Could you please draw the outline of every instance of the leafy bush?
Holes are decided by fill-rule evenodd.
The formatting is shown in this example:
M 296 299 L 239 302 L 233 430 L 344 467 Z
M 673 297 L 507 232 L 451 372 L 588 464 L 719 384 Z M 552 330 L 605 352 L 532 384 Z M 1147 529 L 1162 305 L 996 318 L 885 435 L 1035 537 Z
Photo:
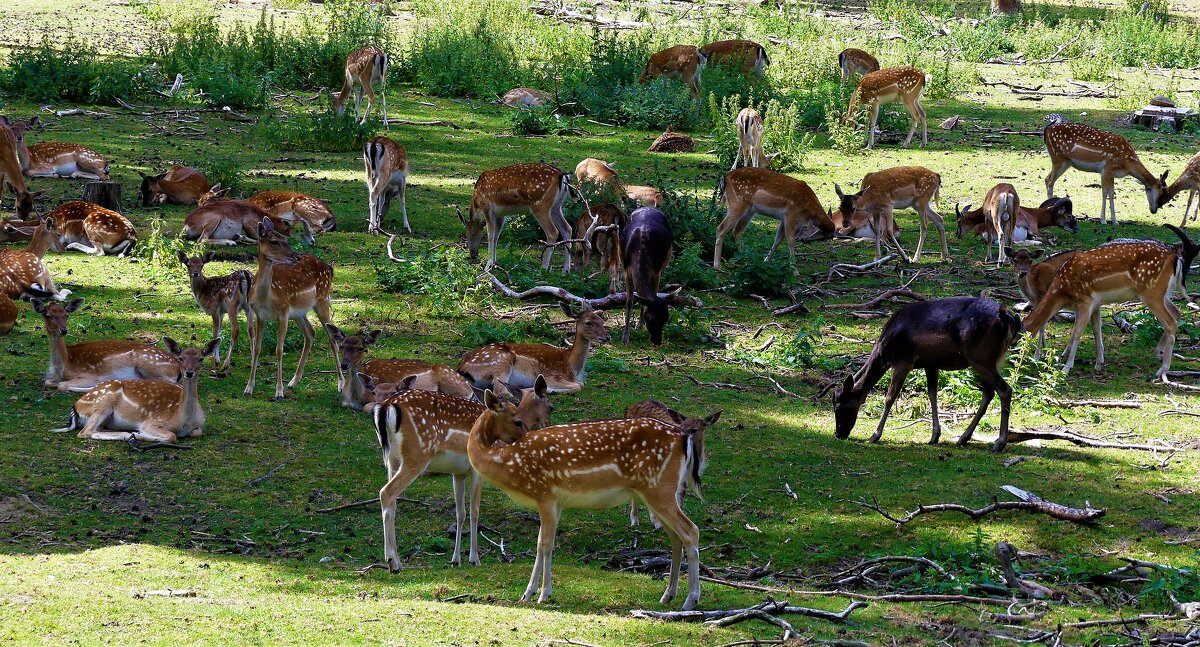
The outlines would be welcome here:
M 662 130 L 671 125 L 678 130 L 689 130 L 699 119 L 696 103 L 692 98 L 688 86 L 672 79 L 659 78 L 645 84 L 636 84 L 625 86 L 617 90 L 617 114 L 613 120 L 619 124 L 642 130 Z
M 532 107 L 531 108 L 514 110 L 510 116 L 513 133 L 519 135 L 530 135 L 534 136 L 551 135 L 559 135 L 575 131 L 575 125 L 571 119 L 557 113 L 552 107 Z
M 496 320 L 480 317 L 474 319 L 462 327 L 463 343 L 468 347 L 478 347 L 492 343 L 513 342 L 523 339 L 536 338 L 541 339 L 554 338 L 557 333 L 554 327 L 549 324 L 549 320 L 545 313 L 540 313 L 532 319 L 510 321 Z
M 728 265 L 729 293 L 735 296 L 745 297 L 756 295 L 769 298 L 786 297 L 797 283 L 791 262 L 786 253 L 779 254 L 770 261 L 765 260 L 760 251 L 745 248 L 737 253 Z
M 585 55 L 562 59 L 557 66 L 561 80 L 559 95 L 563 103 L 559 108 L 593 115 L 602 120 L 611 121 L 623 118 L 618 101 L 620 89 L 625 86 L 635 85 L 647 59 L 653 52 L 646 32 L 604 32 L 595 29 L 591 34 Z
M 47 34 L 38 46 L 28 49 L 15 51 L 11 56 L 8 67 L 0 73 L 0 91 L 29 101 L 46 102 L 66 101 L 92 104 L 117 105 L 117 99 L 128 99 L 148 89 L 154 80 L 154 75 L 134 61 L 102 58 L 94 48 L 67 35 L 65 43 Z
M 698 243 L 693 241 L 687 243 L 676 251 L 673 258 L 665 271 L 664 284 L 680 284 L 691 290 L 703 290 L 718 287 L 718 276 L 711 264 L 711 256 L 703 256 L 703 247 Z
M 861 154 L 865 150 L 866 140 L 866 130 L 867 126 L 865 117 L 860 113 L 856 119 L 841 123 L 842 114 L 840 106 L 831 103 L 826 106 L 826 117 L 825 124 L 829 135 L 831 147 L 847 155 Z
M 511 27 L 505 23 L 501 7 L 475 2 L 440 4 L 437 9 L 429 8 L 430 14 L 421 16 L 422 24 L 412 44 L 405 63 L 405 76 L 436 95 L 489 97 L 502 94 L 516 85 L 526 76 L 521 69 L 517 47 L 509 38 Z
M 228 195 L 233 196 L 241 195 L 245 189 L 245 169 L 238 160 L 230 158 L 211 158 L 203 164 L 201 169 L 210 182 L 215 185 L 220 184 L 223 189 L 228 189 Z
M 771 166 L 772 170 L 784 172 L 802 169 L 804 159 L 811 150 L 814 138 L 812 134 L 802 132 L 800 111 L 795 102 L 785 105 L 776 100 L 769 100 L 765 105 L 755 106 L 762 116 L 764 125 L 763 148 L 765 153 L 775 155 Z M 739 144 L 735 121 L 741 106 L 738 95 L 727 97 L 718 104 L 715 95 L 709 95 L 709 113 L 716 115 L 712 130 L 720 169 L 731 166 L 737 153 Z
M 284 117 L 269 117 L 262 122 L 260 130 L 264 138 L 275 142 L 281 150 L 301 150 L 339 152 L 358 152 L 362 150 L 366 142 L 378 132 L 377 126 L 371 121 L 360 125 L 350 110 L 339 117 L 330 106 L 322 110 Z
M 420 296 L 425 307 L 435 316 L 442 317 L 460 316 L 483 301 L 489 293 L 486 288 L 476 282 L 476 265 L 470 261 L 465 250 L 457 246 L 432 247 L 425 243 L 405 246 L 397 255 L 405 258 L 405 262 L 382 265 L 376 268 L 377 278 L 382 288 L 388 291 Z
M 717 224 L 723 217 L 725 211 L 717 202 L 714 195 L 709 198 L 701 198 L 698 185 L 696 191 L 685 193 L 660 176 L 653 184 L 659 187 L 664 196 L 664 201 L 660 208 L 666 216 L 673 232 L 676 248 L 683 249 L 693 247 L 699 259 L 712 258 Z

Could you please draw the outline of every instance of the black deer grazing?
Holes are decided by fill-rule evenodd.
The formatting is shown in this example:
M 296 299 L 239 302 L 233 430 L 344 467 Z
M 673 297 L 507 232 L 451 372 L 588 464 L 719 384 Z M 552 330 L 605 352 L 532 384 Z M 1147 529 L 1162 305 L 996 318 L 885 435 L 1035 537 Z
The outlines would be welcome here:
M 646 327 L 653 345 L 662 344 L 662 334 L 669 317 L 667 301 L 658 295 L 661 277 L 671 258 L 673 246 L 673 235 L 665 214 L 657 208 L 646 207 L 635 210 L 630 216 L 626 227 L 621 233 L 621 257 L 624 267 L 627 298 L 626 303 L 626 315 L 623 342 L 629 343 L 634 295 L 643 304 L 641 321 Z
M 893 372 L 882 415 L 875 433 L 869 440 L 875 443 L 881 438 L 887 418 L 909 372 L 914 369 L 925 369 L 930 400 L 933 431 L 930 444 L 938 444 L 941 432 L 936 398 L 939 371 L 971 368 L 976 373 L 983 396 L 980 407 L 957 444 L 964 445 L 969 441 L 994 396 L 998 393 L 1001 403 L 1000 435 L 993 446 L 994 451 L 1002 451 L 1007 441 L 1012 390 L 998 370 L 1006 354 L 1022 332 L 1021 320 L 990 298 L 954 297 L 907 304 L 896 312 L 886 324 L 866 363 L 855 375 L 849 376 L 835 394 L 836 438 L 847 439 L 855 425 L 861 405 L 889 367 Z

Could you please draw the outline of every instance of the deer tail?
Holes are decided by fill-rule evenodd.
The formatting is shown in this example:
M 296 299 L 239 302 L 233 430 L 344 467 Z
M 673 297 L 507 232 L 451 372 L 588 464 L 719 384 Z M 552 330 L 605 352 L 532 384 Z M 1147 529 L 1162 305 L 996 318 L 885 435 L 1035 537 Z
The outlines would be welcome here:
M 1181 289 L 1186 297 L 1186 277 L 1192 263 L 1200 251 L 1200 245 L 1197 245 L 1182 229 L 1170 224 L 1166 224 L 1163 226 L 1174 232 L 1181 239 L 1182 245 L 1182 252 L 1181 256 L 1182 268 L 1178 273 Z
M 722 176 L 718 184 L 716 196 L 721 204 L 724 205 L 727 203 L 726 190 L 726 176 Z
M 684 440 L 685 446 L 685 466 L 687 473 L 685 477 L 688 486 L 699 499 L 703 500 L 700 470 L 703 453 L 703 446 L 695 433 L 686 435 Z
M 385 453 L 390 450 L 390 437 L 396 433 L 401 421 L 401 411 L 395 404 L 382 404 L 374 408 L 373 419 L 380 447 Z

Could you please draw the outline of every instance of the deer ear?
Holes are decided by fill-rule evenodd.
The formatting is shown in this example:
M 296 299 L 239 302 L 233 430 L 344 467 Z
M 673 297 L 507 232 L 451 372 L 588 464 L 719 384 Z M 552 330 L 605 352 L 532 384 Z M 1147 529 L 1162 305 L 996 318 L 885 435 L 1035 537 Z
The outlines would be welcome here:
M 1160 180 L 1162 184 L 1166 184 L 1167 179 L 1169 172 L 1169 170 L 1162 172 L 1162 174 Z
M 169 337 L 163 337 L 162 340 L 169 352 L 177 357 L 181 356 L 182 350 L 177 342 L 173 339 Z
M 28 126 L 33 126 L 38 124 L 40 123 L 40 119 L 39 117 L 35 115 L 30 118 L 27 122 Z
M 216 338 L 210 340 L 205 346 L 202 351 L 202 356 L 207 357 L 213 353 L 217 348 L 220 342 L 220 338 Z
M 84 299 L 79 297 L 64 305 L 64 309 L 69 313 L 72 313 L 79 309 L 83 305 Z
M 1004 249 L 1006 255 L 1010 257 L 1015 256 L 1015 252 L 1013 248 L 1010 246 L 1005 246 Z
M 673 409 L 668 408 L 667 413 L 672 420 L 678 425 L 683 423 L 687 417 Z
M 376 343 L 378 339 L 381 335 L 382 331 L 377 329 L 369 332 L 364 336 L 364 340 L 365 344 L 370 345 Z
M 1031 258 L 1035 258 L 1033 259 L 1039 258 L 1043 255 L 1044 251 L 1044 250 L 1039 248 L 1031 252 Z
M 410 375 L 401 380 L 398 385 L 397 391 L 414 390 L 414 385 L 417 379 L 418 375 Z
M 149 176 L 139 170 L 136 170 L 137 174 L 143 179 L 147 179 Z
M 845 195 L 839 184 L 835 183 L 835 191 L 839 198 L 841 198 L 845 197 Z
M 357 372 L 356 376 L 363 388 L 368 391 L 374 391 L 376 383 L 373 377 L 368 374 L 361 372 Z
M 177 253 L 177 258 L 180 262 L 182 264 L 186 265 L 188 260 L 187 255 L 180 249 Z
M 534 385 L 534 392 L 539 397 L 546 397 L 548 390 L 548 384 L 543 374 L 539 374 L 535 380 Z
M 12 123 L 8 117 L 4 115 L 0 115 L 0 124 L 11 127 Z
M 326 323 L 324 326 L 328 334 L 335 342 L 340 343 L 345 337 L 344 333 L 337 328 L 333 323 Z
M 490 388 L 484 392 L 484 403 L 487 408 L 493 411 L 498 412 L 503 409 L 504 403 L 501 398 L 496 395 Z
M 499 386 L 500 388 L 496 390 L 497 394 L 503 397 L 507 396 L 514 404 L 518 404 L 524 398 L 525 390 L 514 386 L 501 380 L 497 380 L 493 387 Z
M 706 418 L 705 417 L 705 422 L 706 426 L 710 426 L 716 424 L 719 420 L 724 410 L 718 410 Z
M 260 240 L 266 237 L 273 228 L 269 219 L 264 219 L 258 223 L 257 232 L 258 237 Z
M 844 392 L 852 391 L 854 387 L 854 375 L 847 375 L 843 383 L 842 388 Z
M 39 299 L 31 300 L 31 304 L 34 311 L 39 314 L 44 314 L 47 305 L 47 301 Z

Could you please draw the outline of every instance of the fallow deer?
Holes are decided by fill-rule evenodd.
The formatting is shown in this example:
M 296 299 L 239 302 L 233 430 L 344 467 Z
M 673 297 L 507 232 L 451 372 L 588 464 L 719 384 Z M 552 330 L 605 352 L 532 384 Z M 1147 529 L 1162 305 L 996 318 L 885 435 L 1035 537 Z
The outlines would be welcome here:
M 864 211 L 855 211 L 849 219 L 844 218 L 840 209 L 832 214 L 831 218 L 837 227 L 836 235 L 857 239 L 873 240 L 877 237 L 872 217 Z M 891 230 L 888 236 L 893 238 L 899 236 L 899 229 L 893 219 L 891 223 Z
M 475 402 L 439 393 L 408 389 L 378 403 L 373 412 L 373 419 L 388 475 L 388 481 L 380 491 L 386 560 L 392 573 L 401 570 L 396 544 L 395 527 L 396 500 L 416 478 L 425 473 L 452 475 L 456 509 L 455 547 L 450 562 L 455 565 L 461 564 L 461 539 L 467 523 L 467 508 L 465 504 L 467 477 L 471 477 L 469 564 L 480 565 L 477 541 L 482 482 L 467 457 L 468 437 L 475 422 L 485 411 L 485 407 Z M 537 378 L 534 387 L 526 390 L 511 388 L 517 402 L 516 411 L 532 430 L 548 426 L 552 407 L 547 396 L 545 380 Z
M 854 48 L 846 48 L 838 55 L 838 61 L 841 72 L 841 82 L 843 86 L 853 75 L 865 75 L 880 70 L 880 64 L 875 57 L 862 49 Z
M 39 118 L 35 116 L 27 120 L 19 120 L 10 122 L 18 144 L 17 152 L 22 172 L 29 177 L 74 178 L 97 180 L 107 180 L 109 176 L 109 162 L 95 150 L 81 145 L 63 142 L 41 142 L 29 145 L 26 140 L 28 130 L 39 123 Z
M 487 171 L 480 175 L 474 188 L 469 217 L 464 217 L 460 211 L 458 215 L 465 226 L 468 249 L 471 260 L 477 260 L 479 248 L 486 229 L 488 240 L 488 259 L 484 269 L 489 270 L 496 265 L 497 243 L 506 215 L 529 212 L 536 218 L 550 244 L 545 248 L 542 258 L 542 269 L 549 269 L 556 240 L 570 240 L 571 228 L 563 216 L 562 207 L 570 188 L 569 175 L 549 164 L 536 163 L 513 165 Z M 570 250 L 564 249 L 563 273 L 569 273 L 571 268 Z
M 1077 233 L 1079 229 L 1077 220 L 1073 214 L 1073 204 L 1069 197 L 1045 199 L 1037 208 L 1020 206 L 1016 226 L 1013 233 L 1014 242 L 1019 243 L 1037 239 L 1041 234 L 1041 230 L 1050 227 L 1059 227 L 1071 233 Z M 984 234 L 983 209 L 969 210 L 959 210 L 957 206 L 955 211 L 959 211 L 957 237 L 961 240 L 969 231 L 979 236 Z
M 623 262 L 626 289 L 626 307 L 623 343 L 629 343 L 634 299 L 642 303 L 640 321 L 646 328 L 653 344 L 659 346 L 662 342 L 663 331 L 669 318 L 669 308 L 666 300 L 658 295 L 662 274 L 671 260 L 674 238 L 667 218 L 660 210 L 650 207 L 644 207 L 634 211 L 630 216 L 628 225 L 621 231 L 621 258 Z
M 869 106 L 870 116 L 867 129 L 868 137 L 867 149 L 873 148 L 875 137 L 875 130 L 881 105 L 899 100 L 903 102 L 910 115 L 911 121 L 910 129 L 902 145 L 906 147 L 910 144 L 919 121 L 922 132 L 922 146 L 927 145 L 927 133 L 926 112 L 920 104 L 920 99 L 930 79 L 929 75 L 913 67 L 896 67 L 882 69 L 865 75 L 861 78 L 850 100 L 847 111 L 841 122 L 845 123 L 854 119 L 860 106 Z
M 1006 260 L 1006 251 L 1014 243 L 1014 234 L 1020 214 L 1020 202 L 1015 187 L 1006 183 L 999 183 L 986 193 L 982 204 L 979 209 L 972 211 L 969 204 L 961 209 L 956 204 L 956 214 L 959 224 L 959 235 L 961 239 L 965 224 L 978 220 L 982 221 L 982 234 L 987 244 L 987 252 L 985 262 L 991 262 L 994 247 L 999 247 L 997 267 L 1001 266 Z
M 380 47 L 372 45 L 358 49 L 348 55 L 344 68 L 345 83 L 334 101 L 335 112 L 339 116 L 344 115 L 349 94 L 354 91 L 355 117 L 361 116 L 360 124 L 365 124 L 375 100 L 375 86 L 379 84 L 382 103 L 382 118 L 384 125 L 388 127 L 388 120 L 386 100 L 386 82 L 389 57 Z M 366 111 L 360 112 L 362 95 L 365 90 L 367 97 Z
M 1200 249 L 1182 230 L 1171 225 L 1164 225 L 1177 234 L 1183 243 L 1180 249 L 1157 241 L 1143 240 L 1111 242 L 1090 250 L 1080 251 L 1067 260 L 1054 277 L 1041 300 L 1022 323 L 1027 331 L 1040 333 L 1052 316 L 1065 307 L 1075 310 L 1076 318 L 1063 369 L 1069 372 L 1073 365 L 1080 338 L 1089 321 L 1093 323 L 1097 349 L 1095 371 L 1103 367 L 1104 352 L 1099 323 L 1098 311 L 1103 304 L 1135 299 L 1141 300 L 1163 326 L 1164 332 L 1156 348 L 1161 365 L 1156 377 L 1164 379 L 1170 368 L 1180 311 L 1170 300 L 1175 288 L 1185 293 L 1187 271 Z
M 1023 248 L 1015 251 L 1007 250 L 1012 259 L 1019 289 L 1031 308 L 1036 307 L 1048 290 L 1056 274 L 1071 257 L 1077 254 L 1079 250 L 1069 250 L 1052 255 L 1044 261 L 1034 264 L 1034 260 L 1042 256 L 1044 250 L 1038 249 L 1031 251 Z M 1099 336 L 1100 326 L 1100 314 L 1098 308 L 1093 314 L 1092 324 L 1098 347 L 1102 347 L 1102 340 Z M 1045 346 L 1045 327 L 1038 332 L 1036 357 L 1040 359 Z
M 707 63 L 717 66 L 725 66 L 740 71 L 748 76 L 752 74 L 762 76 L 770 62 L 765 48 L 760 44 L 752 41 L 735 39 L 719 41 L 707 44 L 700 48 L 700 54 L 707 59 Z
M 585 158 L 576 166 L 574 174 L 575 179 L 581 188 L 590 188 L 602 201 L 618 203 L 626 197 L 626 191 L 615 169 L 616 164 L 593 158 Z
M 315 233 L 335 231 L 336 227 L 336 218 L 324 201 L 300 192 L 274 190 L 258 192 L 246 198 L 246 202 L 256 205 L 269 213 L 276 222 L 290 222 L 303 221 L 308 231 Z
M 142 180 L 140 191 L 143 208 L 164 204 L 197 204 L 200 197 L 213 187 L 201 170 L 195 168 L 173 165 L 166 172 L 155 175 L 147 175 L 137 171 Z
M 804 240 L 831 238 L 835 230 L 831 212 L 822 208 L 819 200 L 807 183 L 789 176 L 766 169 L 743 167 L 730 172 L 722 178 L 718 190 L 728 208 L 727 213 L 717 229 L 714 250 L 713 267 L 720 270 L 724 238 L 731 230 L 740 247 L 742 235 L 754 215 L 764 215 L 780 220 L 780 225 L 767 259 L 771 258 L 782 240 L 786 238 L 795 271 L 795 244 L 799 231 L 805 227 L 815 228 L 816 232 Z
M 610 203 L 590 205 L 582 214 L 575 225 L 574 237 L 577 241 L 590 237 L 590 245 L 582 244 L 576 246 L 574 263 L 585 269 L 590 263 L 591 255 L 594 250 L 598 257 L 601 271 L 610 276 L 609 294 L 616 292 L 623 269 L 619 248 L 620 232 L 626 227 L 627 217 L 624 211 L 618 205 Z
M 699 453 L 697 473 L 702 477 L 706 469 L 707 459 L 705 448 L 705 432 L 707 428 L 717 423 L 724 411 L 718 410 L 705 418 L 693 418 L 684 415 L 656 400 L 643 400 L 627 407 L 624 415 L 625 419 L 642 418 L 649 418 L 677 426 L 682 434 L 695 438 Z M 638 527 L 638 508 L 637 501 L 635 498 L 630 505 L 630 527 Z M 651 519 L 657 529 L 661 527 L 656 518 L 651 515 Z
M 10 333 L 15 326 L 19 313 L 15 303 L 6 293 L 0 291 L 0 335 Z
M 738 149 L 731 171 L 737 168 L 740 162 L 754 168 L 770 168 L 772 161 L 779 153 L 769 155 L 764 152 L 763 143 L 764 124 L 761 116 L 755 109 L 748 107 L 741 110 L 735 120 L 735 128 L 739 143 Z
M 523 108 L 542 107 L 552 100 L 553 96 L 544 91 L 535 88 L 523 87 L 519 87 L 511 90 L 492 103 L 500 104 L 513 108 Z
M 201 349 L 190 348 L 182 349 L 171 338 L 164 338 L 164 342 L 178 361 L 182 379 L 180 384 L 140 379 L 115 379 L 102 382 L 82 396 L 73 406 L 68 425 L 53 432 L 68 432 L 80 429 L 79 437 L 94 440 L 137 440 L 174 443 L 181 437 L 198 437 L 202 435 L 205 414 L 199 402 L 197 392 L 199 371 L 206 357 L 213 353 L 220 340 L 212 339 Z
M 542 344 L 495 343 L 483 346 L 466 354 L 457 367 L 461 374 L 478 387 L 489 388 L 496 379 L 520 388 L 530 388 L 537 376 L 543 375 L 552 393 L 573 393 L 582 390 L 586 377 L 586 360 L 592 343 L 607 343 L 610 338 L 603 315 L 584 302 L 576 317 L 576 330 L 572 347 L 564 349 Z M 563 304 L 564 311 L 571 315 L 570 306 Z
M 490 392 L 484 393 L 487 410 L 477 419 L 470 432 L 467 446 L 470 463 L 482 476 L 504 490 L 516 504 L 537 507 L 541 523 L 534 567 L 521 601 L 531 601 L 540 588 L 539 603 L 549 599 L 552 592 L 552 557 L 559 514 L 565 508 L 607 509 L 640 498 L 661 522 L 672 541 L 672 562 L 661 604 L 669 604 L 676 595 L 682 558 L 686 556 L 688 567 L 688 590 L 682 609 L 693 609 L 699 598 L 699 531 L 680 508 L 679 495 L 686 484 L 700 495 L 700 456 L 697 436 L 684 434 L 677 426 L 646 418 L 584 422 L 529 431 L 530 423 L 511 405 Z
M 980 406 L 958 443 L 961 447 L 969 441 L 993 398 L 998 394 L 1001 402 L 1001 415 L 999 436 L 992 448 L 1001 451 L 1007 442 L 1012 391 L 1000 372 L 1007 352 L 1022 332 L 1021 321 L 1002 305 L 988 299 L 968 297 L 953 297 L 907 304 L 902 307 L 888 320 L 865 365 L 855 374 L 847 377 L 835 394 L 835 436 L 840 439 L 848 438 L 855 425 L 859 411 L 868 394 L 889 368 L 893 371 L 881 418 L 870 442 L 876 442 L 881 438 L 888 415 L 905 382 L 906 375 L 913 369 L 925 369 L 932 424 L 931 445 L 939 442 L 941 430 L 937 404 L 938 371 L 972 368 L 984 397 Z
M 406 183 L 409 170 L 407 155 L 403 146 L 389 138 L 380 136 L 369 140 L 364 147 L 365 175 L 369 201 L 369 214 L 368 233 L 383 233 L 382 222 L 390 207 L 391 200 L 399 196 L 405 231 L 411 234 L 406 207 Z
M 278 323 L 276 353 L 276 382 L 275 399 L 284 399 L 283 368 L 284 345 L 289 320 L 296 319 L 303 335 L 303 346 L 295 374 L 287 385 L 293 389 L 299 384 L 314 338 L 314 330 L 307 316 L 309 311 L 315 311 L 322 324 L 330 323 L 332 316 L 330 291 L 333 277 L 332 266 L 313 255 L 296 253 L 289 245 L 287 237 L 275 229 L 270 219 L 263 219 L 258 226 L 258 268 L 249 290 L 251 310 L 254 314 L 254 324 L 249 327 L 251 338 L 251 371 L 244 393 L 247 397 L 253 394 L 265 323 L 272 320 Z M 338 364 L 338 381 L 339 389 L 343 386 L 344 374 Z M 336 362 L 338 348 L 331 337 L 330 345 Z
M 25 249 L 0 249 L 0 291 L 8 295 L 11 299 L 26 298 L 49 298 L 60 301 L 65 300 L 71 294 L 71 290 L 60 290 L 55 284 L 43 260 L 46 250 L 63 251 L 59 237 L 55 232 L 55 222 L 53 218 L 48 218 L 32 229 L 22 228 L 19 232 L 29 236 L 29 243 Z
M 142 379 L 178 383 L 180 376 L 180 366 L 175 356 L 153 345 L 121 340 L 95 340 L 68 345 L 65 340 L 69 315 L 82 306 L 83 298 L 64 303 L 33 301 L 33 308 L 43 319 L 50 346 L 50 357 L 44 385 L 65 391 L 84 392 L 107 380 Z
M 231 365 L 231 358 L 239 336 L 239 313 L 244 312 L 248 330 L 252 324 L 249 297 L 249 288 L 254 276 L 247 270 L 236 270 L 228 275 L 217 277 L 205 277 L 203 267 L 215 259 L 215 252 L 208 252 L 201 256 L 190 258 L 180 250 L 176 257 L 188 272 L 191 291 L 198 306 L 212 318 L 213 339 L 221 340 L 222 318 L 228 317 L 231 333 L 229 346 L 224 363 L 219 367 L 222 372 L 228 371 Z M 221 361 L 218 344 L 212 354 L 212 364 L 215 369 Z
M 65 249 L 71 249 L 98 256 L 113 254 L 123 257 L 129 254 L 137 242 L 137 234 L 133 224 L 121 214 L 90 202 L 78 201 L 70 201 L 59 206 L 47 215 L 47 219 L 54 219 L 53 231 L 59 236 L 61 246 Z
M 1013 15 L 1021 12 L 1021 4 L 1020 0 L 991 0 L 991 11 L 993 14 L 1000 13 Z
M 25 182 L 19 157 L 20 144 L 12 127 L 12 122 L 6 117 L 0 114 L 0 198 L 3 198 L 3 188 L 7 185 L 9 189 L 15 196 L 16 212 L 19 219 L 25 220 L 35 215 L 34 193 L 29 191 Z
M 923 167 L 907 166 L 887 169 L 867 174 L 861 182 L 859 192 L 847 195 L 835 183 L 835 190 L 840 200 L 840 209 L 843 216 L 843 226 L 849 225 L 846 215 L 861 211 L 867 213 L 872 219 L 872 224 L 874 232 L 883 232 L 905 260 L 918 261 L 925 241 L 928 221 L 932 221 L 939 232 L 943 261 L 948 261 L 949 257 L 943 217 L 931 206 L 939 199 L 941 180 L 940 175 Z M 913 207 L 920 217 L 920 232 L 917 247 L 911 259 L 907 256 L 895 235 L 894 209 Z M 875 259 L 881 258 L 881 239 L 877 235 Z
M 689 86 L 693 99 L 699 95 L 699 82 L 702 71 L 708 60 L 707 55 L 694 45 L 679 45 L 659 51 L 651 56 L 639 78 L 639 83 L 644 84 L 660 77 L 678 79 Z
M 1133 148 L 1124 137 L 1080 123 L 1055 123 L 1046 127 L 1043 132 L 1044 143 L 1051 160 L 1051 169 L 1045 180 L 1048 198 L 1054 196 L 1054 187 L 1058 178 L 1070 168 L 1101 175 L 1102 202 L 1100 220 L 1104 224 L 1106 207 L 1110 215 L 1112 224 L 1116 225 L 1114 179 L 1131 175 L 1145 187 L 1150 213 L 1156 213 L 1167 191 L 1166 179 L 1169 172 L 1165 171 L 1160 177 L 1154 176 L 1142 163 Z
M 186 216 L 181 233 L 185 239 L 202 244 L 226 245 L 251 244 L 257 242 L 258 228 L 262 222 L 270 220 L 274 229 L 286 237 L 293 232 L 293 223 L 287 220 L 274 218 L 269 212 L 258 205 L 248 201 L 221 197 L 222 192 L 219 183 L 199 199 L 199 207 Z M 315 244 L 313 233 L 304 220 L 298 220 L 295 224 L 299 227 L 307 244 Z
M 1189 191 L 1188 199 L 1180 226 L 1181 228 L 1186 226 L 1193 202 L 1200 193 L 1200 153 L 1196 153 L 1187 163 L 1184 170 L 1168 188 L 1160 200 L 1160 207 L 1164 206 L 1176 196 L 1184 191 Z M 1200 219 L 1200 203 L 1192 217 L 1193 221 Z
M 625 185 L 625 197 L 639 207 L 654 207 L 658 208 L 662 206 L 665 200 L 664 195 L 660 190 L 651 186 L 643 185 Z
M 11 220 L 0 217 L 0 243 L 27 242 L 32 239 L 32 234 L 41 223 L 41 219 L 33 220 Z
M 341 387 L 342 405 L 360 411 L 372 398 L 371 389 L 366 388 L 363 380 L 353 376 L 368 377 L 372 383 L 387 384 L 399 384 L 412 376 L 411 389 L 443 393 L 457 398 L 471 399 L 474 393 L 469 382 L 452 367 L 442 364 L 436 364 L 410 359 L 372 359 L 364 361 L 367 349 L 378 341 L 381 331 L 375 330 L 358 335 L 348 335 L 329 322 L 325 327 L 326 331 L 337 346 L 337 357 L 341 370 L 347 377 Z

